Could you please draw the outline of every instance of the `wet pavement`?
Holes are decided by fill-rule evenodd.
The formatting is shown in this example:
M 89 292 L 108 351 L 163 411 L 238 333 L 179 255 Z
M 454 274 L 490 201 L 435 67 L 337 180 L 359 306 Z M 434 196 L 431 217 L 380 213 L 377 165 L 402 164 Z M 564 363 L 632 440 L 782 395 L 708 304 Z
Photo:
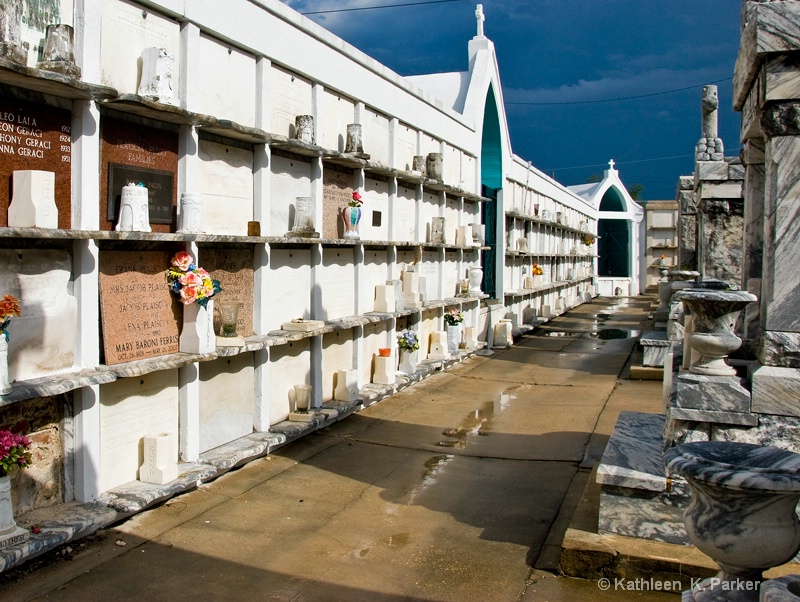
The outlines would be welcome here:
M 646 327 L 650 298 L 600 299 L 572 310 L 519 339 L 512 348 L 468 360 L 333 425 L 124 522 L 0 576 L 0 600 L 230 600 L 542 600 L 676 600 L 675 595 L 642 591 L 634 583 L 597 583 L 554 576 L 561 541 L 594 462 L 599 458 L 620 410 L 660 411 L 660 383 L 627 381 L 623 378 L 636 337 Z

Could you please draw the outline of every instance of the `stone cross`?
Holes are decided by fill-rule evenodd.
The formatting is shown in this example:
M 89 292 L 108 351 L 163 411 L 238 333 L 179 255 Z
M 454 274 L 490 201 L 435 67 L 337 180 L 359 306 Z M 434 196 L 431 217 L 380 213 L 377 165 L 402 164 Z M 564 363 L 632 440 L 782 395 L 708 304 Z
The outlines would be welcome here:
M 717 85 L 705 85 L 702 90 L 702 101 L 701 105 L 702 115 L 702 136 L 696 145 L 695 156 L 695 161 L 720 161 L 724 160 L 724 149 L 722 141 L 718 136 L 718 109 L 719 103 Z
M 615 163 L 613 159 L 612 158 L 609 162 L 609 167 L 612 172 L 613 172 Z
M 484 37 L 484 31 L 483 24 L 485 20 L 485 17 L 483 13 L 483 8 L 482 4 L 477 4 L 475 14 L 477 21 L 477 37 Z

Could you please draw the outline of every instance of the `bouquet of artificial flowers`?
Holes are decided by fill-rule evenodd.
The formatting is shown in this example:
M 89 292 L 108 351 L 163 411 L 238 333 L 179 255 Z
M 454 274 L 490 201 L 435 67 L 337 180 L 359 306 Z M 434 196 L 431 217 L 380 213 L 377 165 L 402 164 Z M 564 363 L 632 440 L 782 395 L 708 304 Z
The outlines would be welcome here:
M 534 276 L 537 275 L 542 275 L 543 271 L 540 265 L 535 263 L 534 263 L 532 267 L 532 273 Z
M 197 303 L 203 307 L 207 305 L 209 299 L 222 290 L 219 280 L 213 280 L 206 270 L 195 265 L 192 255 L 184 251 L 179 251 L 171 260 L 172 267 L 167 270 L 166 275 L 167 281 L 172 291 L 179 296 L 181 303 L 186 304 Z
M 463 313 L 457 310 L 453 309 L 445 313 L 444 318 L 445 321 L 448 326 L 452 326 L 457 325 L 463 322 L 464 318 Z
M 413 331 L 407 330 L 397 336 L 398 346 L 402 349 L 411 351 L 415 351 L 419 349 L 419 342 L 418 335 Z
M 29 450 L 31 442 L 28 438 L 23 436 L 14 434 L 6 430 L 0 430 L 0 476 L 6 476 L 13 468 L 25 469 L 31 465 L 31 454 Z
M 4 335 L 8 341 L 8 334 L 6 329 L 11 317 L 19 317 L 21 313 L 20 307 L 18 299 L 11 295 L 5 295 L 0 301 L 0 334 Z
M 359 207 L 363 204 L 362 195 L 355 190 L 352 194 L 352 199 L 348 202 L 348 206 L 353 207 Z

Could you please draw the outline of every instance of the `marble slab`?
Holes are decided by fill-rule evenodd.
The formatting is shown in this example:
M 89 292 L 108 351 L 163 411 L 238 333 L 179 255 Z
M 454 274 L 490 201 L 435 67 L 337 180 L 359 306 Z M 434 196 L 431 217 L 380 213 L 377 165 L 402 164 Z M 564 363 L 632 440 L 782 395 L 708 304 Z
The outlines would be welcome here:
M 372 161 L 389 166 L 389 151 L 390 147 L 389 128 L 389 120 L 386 115 L 381 114 L 368 107 L 362 113 L 362 120 L 364 152 L 370 154 Z
M 339 370 L 352 370 L 355 364 L 354 352 L 355 344 L 352 331 L 339 331 L 325 334 L 322 343 L 323 350 L 322 357 L 322 401 L 333 400 L 336 377 Z
M 675 376 L 675 386 L 674 407 L 729 412 L 746 413 L 750 412 L 751 400 L 750 392 L 746 386 L 746 380 L 735 377 L 700 375 L 689 373 L 682 373 Z
M 244 353 L 231 357 L 218 359 L 212 362 L 200 363 L 200 453 L 204 452 L 249 434 L 253 431 L 254 417 L 254 358 L 252 353 Z
M 255 127 L 256 101 L 256 58 L 240 50 L 236 46 L 201 33 L 197 49 L 197 59 L 202 68 L 198 70 L 199 81 L 196 94 L 191 96 L 189 110 L 221 119 L 229 120 L 248 127 Z
M 311 188 L 311 163 L 304 159 L 288 157 L 273 153 L 271 164 L 270 191 L 271 199 L 269 224 L 262 224 L 262 233 L 268 233 L 274 236 L 282 236 L 293 228 L 293 208 L 298 197 L 309 197 Z M 315 223 L 315 227 L 318 232 L 321 225 Z M 325 237 L 331 233 L 324 233 Z
M 0 273 L 0 296 L 10 294 L 20 300 L 21 316 L 11 318 L 8 327 L 9 338 L 8 371 L 10 381 L 20 381 L 38 377 L 73 367 L 74 350 L 78 324 L 77 301 L 71 293 L 72 285 L 72 256 L 65 250 L 23 249 L 0 249 L 0 264 L 5 267 Z
M 254 278 L 254 261 L 252 248 L 241 249 L 237 248 L 227 248 L 215 246 L 201 249 L 200 254 L 200 264 L 216 279 L 220 281 L 223 291 L 215 299 L 215 314 L 214 321 L 215 331 L 218 335 L 221 330 L 221 322 L 219 310 L 219 302 L 233 301 L 242 303 L 237 318 L 237 335 L 244 337 L 251 336 L 253 332 Z
M 200 139 L 198 153 L 200 159 L 198 173 L 198 192 L 203 195 L 204 228 L 208 233 L 246 236 L 248 222 L 253 220 L 253 151 L 236 146 Z
M 659 493 L 611 487 L 603 487 L 600 496 L 600 506 L 598 516 L 598 533 L 618 535 L 682 545 L 689 544 L 684 525 L 683 516 L 684 510 L 690 503 L 691 495 L 686 484 L 674 479 L 672 491 Z
M 269 274 L 269 283 L 267 294 L 270 311 L 268 317 L 268 330 L 279 329 L 283 323 L 290 322 L 295 318 L 310 319 L 311 298 L 309 292 L 311 284 L 310 250 L 301 248 L 295 249 L 271 249 L 270 253 Z
M 756 347 L 758 359 L 762 364 L 767 365 L 783 367 L 800 368 L 800 333 L 794 332 L 771 331 L 769 330 L 762 333 L 757 342 Z
M 145 435 L 153 433 L 164 433 L 178 436 L 178 370 L 166 370 L 145 375 L 132 379 L 122 379 L 100 386 L 100 447 L 99 490 L 105 491 L 137 479 L 139 466 L 143 463 L 142 439 Z
M 666 491 L 667 485 L 662 455 L 662 435 L 664 427 L 664 415 L 625 411 L 621 413 L 607 445 L 597 472 L 597 482 L 601 484 L 658 492 Z
M 348 248 L 324 248 L 323 251 L 321 275 L 319 284 L 321 299 L 321 314 L 317 317 L 327 320 L 339 319 L 355 314 L 355 279 L 353 265 L 353 251 Z
M 753 371 L 751 379 L 752 385 L 752 411 L 756 413 L 800 417 L 800 368 L 787 368 L 762 365 Z
M 759 415 L 736 412 L 729 412 L 699 409 L 672 407 L 668 413 L 668 420 L 679 420 L 701 422 L 706 422 L 714 424 L 752 426 L 757 426 L 759 422 Z
M 321 100 L 322 113 L 325 117 L 322 124 L 318 124 L 318 132 L 317 143 L 328 149 L 344 152 L 346 140 L 346 126 L 355 120 L 355 101 L 333 90 L 325 89 Z
M 270 130 L 280 134 L 293 137 L 295 120 L 297 115 L 313 115 L 312 92 L 312 83 L 298 74 L 272 63 L 269 75 L 269 105 L 271 109 L 270 118 Z M 320 136 L 317 136 L 317 143 L 321 144 Z
M 297 384 L 308 384 L 310 380 L 311 366 L 310 339 L 302 339 L 288 344 L 270 348 L 269 382 L 270 424 L 274 425 L 287 419 L 290 411 L 289 392 Z
M 102 0 L 100 11 L 102 15 L 100 49 L 100 84 L 118 89 L 120 93 L 137 94 L 140 80 L 139 67 L 142 49 L 151 47 L 164 48 L 175 57 L 172 70 L 173 90 L 179 90 L 181 69 L 180 24 L 176 21 L 165 17 L 154 11 L 143 11 L 141 6 L 126 0 Z
M 667 351 L 670 345 L 666 332 L 660 331 L 651 331 L 643 334 L 640 339 L 640 343 L 643 349 L 643 366 L 663 367 Z

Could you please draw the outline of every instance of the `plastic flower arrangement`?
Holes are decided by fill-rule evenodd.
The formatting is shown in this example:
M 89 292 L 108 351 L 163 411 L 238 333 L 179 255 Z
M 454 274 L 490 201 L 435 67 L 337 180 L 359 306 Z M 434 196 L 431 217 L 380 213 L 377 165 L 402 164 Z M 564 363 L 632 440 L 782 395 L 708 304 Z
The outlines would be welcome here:
M 444 318 L 445 321 L 448 326 L 452 326 L 457 325 L 463 322 L 464 318 L 463 313 L 457 310 L 453 309 L 445 313 Z
M 28 468 L 31 464 L 31 454 L 29 450 L 31 442 L 28 438 L 23 436 L 14 434 L 6 430 L 0 430 L 0 477 L 5 476 L 15 468 L 23 469 Z
M 595 243 L 595 238 L 592 236 L 587 234 L 583 236 L 583 241 L 584 245 L 589 246 L 590 246 Z
M 21 313 L 20 307 L 18 299 L 11 295 L 5 295 L 0 302 L 0 332 L 8 341 L 8 336 L 7 327 L 11 317 L 19 317 Z
M 179 296 L 181 303 L 188 305 L 192 303 L 197 303 L 203 307 L 207 305 L 209 299 L 222 291 L 219 280 L 213 280 L 206 270 L 195 265 L 192 255 L 184 251 L 179 251 L 171 260 L 172 267 L 167 270 L 166 275 L 167 281 L 172 291 Z
M 532 274 L 535 275 L 542 275 L 543 271 L 540 265 L 535 263 L 534 263 L 532 267 Z
M 419 349 L 419 342 L 418 335 L 413 331 L 407 330 L 397 336 L 398 346 L 402 349 L 411 351 L 415 351 Z
M 359 207 L 363 204 L 362 195 L 355 190 L 352 194 L 352 199 L 348 202 L 348 206 L 353 207 Z

